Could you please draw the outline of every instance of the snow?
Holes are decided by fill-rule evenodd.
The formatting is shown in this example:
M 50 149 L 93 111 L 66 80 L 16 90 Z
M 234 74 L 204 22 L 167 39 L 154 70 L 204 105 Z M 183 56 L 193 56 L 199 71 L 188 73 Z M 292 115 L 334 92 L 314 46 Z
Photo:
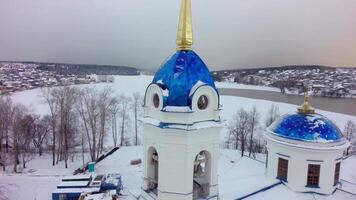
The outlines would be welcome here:
M 162 94 L 164 97 L 168 97 L 169 95 L 169 91 L 167 88 L 163 90 L 162 88 Z
M 115 79 L 113 83 L 99 83 L 91 84 L 75 85 L 76 88 L 91 87 L 98 89 L 102 89 L 109 86 L 113 89 L 115 95 L 126 94 L 124 95 L 130 96 L 137 92 L 142 95 L 144 95 L 147 87 L 151 82 L 153 77 L 149 76 L 142 75 L 140 76 L 115 76 Z M 24 105 L 30 109 L 30 110 L 42 115 L 49 114 L 49 109 L 45 102 L 42 94 L 41 89 L 37 88 L 39 89 L 28 90 L 16 93 L 12 95 L 12 98 L 15 103 L 20 103 Z
M 219 177 L 219 193 L 221 199 L 235 199 L 243 196 L 262 188 L 278 182 L 277 180 L 268 180 L 265 174 L 265 164 L 251 159 L 246 157 L 241 157 L 239 151 L 233 150 L 221 150 L 220 156 L 218 173 Z
M 89 188 L 66 188 L 56 189 L 53 191 L 51 192 L 56 193 L 86 193 L 97 192 L 101 189 L 98 187 L 93 187 Z
M 295 192 L 289 189 L 288 188 L 287 186 L 283 185 L 279 185 L 269 190 L 259 193 L 248 198 L 245 199 L 248 200 L 284 200 L 288 199 L 289 200 L 355 200 L 356 196 L 348 193 L 337 190 L 336 191 L 333 195 L 321 195 L 313 193 L 301 193 Z
M 222 127 L 224 125 L 223 122 L 217 121 L 202 121 L 204 122 L 199 122 L 189 125 L 191 124 L 169 124 L 164 126 L 164 128 L 176 129 L 189 130 L 194 130 L 210 128 L 217 127 Z
M 89 180 L 91 178 L 91 174 L 85 174 L 81 175 L 78 175 L 66 176 L 62 178 L 62 181 L 66 181 L 81 180 Z
M 146 118 L 142 118 L 141 121 L 158 127 L 175 129 L 190 130 L 196 130 L 200 129 L 216 127 L 220 127 L 224 126 L 225 122 L 226 121 L 206 121 L 198 122 L 191 124 L 185 124 L 169 123 L 165 123 L 153 118 L 149 117 L 144 117 Z
M 134 165 L 130 165 L 130 161 L 138 158 L 142 159 L 142 146 L 134 146 L 132 147 L 123 147 L 118 150 L 107 159 L 105 159 L 97 164 L 96 165 L 96 173 L 118 173 L 122 174 L 122 181 L 124 188 L 134 188 L 139 189 L 142 183 L 141 179 L 142 175 L 142 164 Z
M 264 100 L 232 96 L 221 96 L 220 100 L 220 104 L 223 105 L 221 114 L 222 118 L 228 120 L 241 108 L 247 109 L 248 110 L 255 106 L 260 114 L 262 120 L 264 120 L 264 116 L 266 116 L 269 109 L 272 104 L 278 106 L 280 114 L 291 113 L 296 111 L 298 106 L 290 104 L 275 102 Z M 137 92 L 144 96 L 146 88 L 151 82 L 153 77 L 151 76 L 139 75 L 141 76 L 115 76 L 115 79 L 113 83 L 102 83 L 86 85 L 76 85 L 75 87 L 81 88 L 82 87 L 94 87 L 98 89 L 108 87 L 106 86 L 111 86 L 114 92 L 114 95 L 124 94 L 128 96 L 133 95 L 133 93 Z M 40 89 L 36 89 L 32 90 L 29 90 L 16 93 L 12 96 L 13 101 L 17 103 L 21 103 L 28 107 L 35 112 L 42 115 L 49 113 L 49 109 L 45 103 Z M 320 110 L 316 111 L 335 122 L 341 129 L 345 124 L 348 120 L 356 121 L 356 116 L 349 115 Z M 244 86 L 245 89 L 267 90 L 266 87 L 258 86 L 248 86 L 248 88 Z M 239 84 L 227 83 L 217 83 L 217 87 L 221 88 L 230 85 L 237 85 Z M 269 88 L 268 91 L 272 91 Z
M 182 113 L 192 112 L 192 111 L 189 106 L 167 106 L 163 108 L 164 111 L 171 112 L 184 112 Z
M 63 162 L 55 166 L 51 165 L 51 155 L 44 155 L 29 162 L 27 168 L 23 170 L 23 174 L 10 174 L 11 166 L 8 166 L 8 172 L 0 172 L 0 185 L 7 185 L 10 200 L 23 199 L 29 199 L 46 200 L 51 199 L 51 194 L 60 182 L 62 177 L 66 175 L 71 175 L 75 169 L 81 167 L 82 163 L 81 158 L 74 159 L 74 162 L 69 162 L 69 168 L 65 170 Z M 272 184 L 276 181 L 268 180 L 265 176 L 265 164 L 255 161 L 245 157 L 241 158 L 238 151 L 228 150 L 222 150 L 220 154 L 219 167 L 219 191 L 221 199 L 235 199 Z M 98 173 L 118 173 L 122 174 L 122 179 L 125 190 L 136 194 L 140 191 L 142 172 L 142 165 L 130 165 L 130 161 L 138 158 L 142 158 L 142 146 L 136 147 L 124 147 L 120 149 L 106 159 L 97 164 L 96 169 Z M 221 113 L 222 119 L 230 120 L 237 110 L 243 108 L 249 110 L 255 105 L 260 115 L 262 123 L 272 103 L 278 107 L 280 114 L 295 112 L 298 106 L 292 104 L 273 102 L 269 101 L 230 96 L 221 96 L 222 111 Z M 98 89 L 111 86 L 114 91 L 114 95 L 124 94 L 131 95 L 136 92 L 144 95 L 146 87 L 151 83 L 153 76 L 116 76 L 114 83 L 102 83 L 87 85 L 77 85 L 74 87 L 94 87 Z M 311 194 L 304 194 L 293 192 L 283 185 L 279 185 L 271 189 L 253 196 L 248 199 L 286 199 L 290 200 L 297 199 L 356 199 L 356 197 L 341 191 L 337 191 L 331 196 L 323 196 Z M 12 98 L 15 103 L 21 103 L 28 107 L 33 111 L 39 114 L 44 115 L 49 113 L 48 107 L 44 102 L 40 89 L 34 89 L 20 92 L 13 94 Z M 356 173 L 354 169 L 356 165 L 356 157 L 350 157 L 343 162 L 341 169 L 341 178 L 352 183 L 356 183 Z M 356 121 L 356 116 L 354 116 L 320 110 L 317 110 L 317 112 L 332 120 L 341 128 L 349 120 Z M 273 88 L 257 86 L 248 86 L 239 84 L 225 83 L 216 83 L 218 88 L 235 88 L 244 89 L 265 90 L 278 92 L 278 88 Z M 221 139 L 225 139 L 227 129 L 225 126 L 221 135 Z M 151 123 L 160 123 L 156 121 Z
M 340 177 L 340 179 L 345 180 L 349 182 L 356 183 L 356 175 L 355 171 L 356 163 L 356 157 L 354 156 L 352 156 L 342 162 L 341 167 L 342 174 L 341 172 Z M 356 190 L 355 193 L 356 195 Z
M 227 82 L 215 82 L 216 87 L 219 88 L 236 89 L 256 90 L 266 91 L 279 92 L 280 94 L 280 89 L 273 87 L 264 86 L 260 86 L 250 85 L 242 84 Z
M 236 199 L 278 182 L 277 180 L 269 180 L 265 175 L 265 164 L 247 157 L 241 157 L 239 151 L 235 150 L 225 150 L 220 150 L 220 155 L 218 169 L 220 199 L 225 200 Z M 128 194 L 135 194 L 139 193 L 142 181 L 142 164 L 136 165 L 131 165 L 130 161 L 134 159 L 142 159 L 142 146 L 134 146 L 130 147 L 122 147 L 107 158 L 96 164 L 96 173 L 120 173 L 122 176 L 122 182 L 124 187 L 125 195 L 121 199 L 125 200 L 132 199 Z M 23 175 L 15 174 L 17 175 L 0 175 L 0 185 L 7 185 L 9 188 L 10 200 L 21 199 L 29 199 L 46 200 L 51 199 L 51 193 L 56 190 L 56 186 L 60 183 L 61 177 L 32 175 L 27 174 Z M 279 185 L 264 192 L 258 193 L 246 199 L 255 200 L 276 200 L 288 198 L 288 200 L 305 200 L 320 199 L 337 200 L 356 199 L 356 197 L 342 191 L 337 191 L 332 195 L 321 195 L 306 193 L 297 193 L 290 190 L 284 185 Z M 354 167 L 356 164 L 356 157 L 350 157 L 343 162 L 341 170 L 341 179 L 346 179 L 352 183 L 356 183 L 356 174 Z M 341 189 L 352 192 L 356 190 L 356 185 L 350 184 Z M 257 155 L 259 159 L 264 160 L 263 155 Z M 53 175 L 56 167 L 52 167 Z M 68 191 L 73 190 L 70 187 Z
M 21 175 L 18 174 L 14 175 L 0 175 L 0 186 L 7 186 L 7 195 L 9 200 L 18 200 L 22 199 L 27 200 L 27 199 L 32 200 L 36 199 L 37 200 L 47 200 L 52 199 L 51 197 L 52 191 L 56 190 L 56 186 L 60 183 L 60 179 L 57 177 L 47 177 L 35 176 Z
M 89 180 L 87 181 L 66 181 L 62 182 L 57 186 L 60 188 L 76 187 L 83 187 L 88 185 L 89 184 Z
M 191 89 L 190 94 L 189 92 L 189 96 L 192 96 L 196 90 L 196 88 L 197 90 L 200 86 L 205 85 L 207 84 L 199 80 Z

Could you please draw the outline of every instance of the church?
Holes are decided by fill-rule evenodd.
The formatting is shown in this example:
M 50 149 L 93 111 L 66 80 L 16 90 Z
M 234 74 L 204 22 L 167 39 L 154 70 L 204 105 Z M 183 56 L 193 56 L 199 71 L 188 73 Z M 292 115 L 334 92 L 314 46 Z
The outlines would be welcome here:
M 309 100 L 308 91 L 306 91 L 303 104 L 296 113 L 288 114 L 282 116 L 269 126 L 266 131 L 265 136 L 267 143 L 268 156 L 267 169 L 267 173 L 270 178 L 276 178 L 282 181 L 291 189 L 298 192 L 313 192 L 321 194 L 330 194 L 334 192 L 339 182 L 340 174 L 341 162 L 343 158 L 343 151 L 349 146 L 349 142 L 345 139 L 337 126 L 331 121 L 325 117 L 316 113 L 314 108 L 310 105 Z
M 225 123 L 220 117 L 221 105 L 218 91 L 207 67 L 203 61 L 192 49 L 193 41 L 191 7 L 191 0 L 182 0 L 181 10 L 176 41 L 177 50 L 158 70 L 145 92 L 143 126 L 143 173 L 141 191 L 141 198 L 148 200 L 180 200 L 203 199 L 219 199 L 218 164 L 220 132 Z M 316 113 L 309 103 L 307 92 L 304 103 L 297 113 L 283 116 L 267 128 L 265 135 L 268 152 L 266 172 L 268 177 L 279 180 L 292 190 L 299 192 L 314 192 L 322 194 L 329 194 L 333 192 L 338 182 L 343 150 L 349 145 L 338 128 L 331 121 Z

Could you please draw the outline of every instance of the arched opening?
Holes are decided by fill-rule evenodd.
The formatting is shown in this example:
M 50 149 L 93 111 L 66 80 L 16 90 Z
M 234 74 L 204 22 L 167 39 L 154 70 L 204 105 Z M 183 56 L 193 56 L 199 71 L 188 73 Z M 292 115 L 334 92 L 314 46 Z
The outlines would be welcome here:
M 194 162 L 193 177 L 193 199 L 197 199 L 207 197 L 209 196 L 209 192 L 211 175 L 211 157 L 208 151 L 201 151 L 196 157 Z
M 148 188 L 149 192 L 152 192 L 157 195 L 158 183 L 158 175 L 159 161 L 158 154 L 155 148 L 154 147 L 150 147 L 148 151 L 147 168 L 147 178 Z

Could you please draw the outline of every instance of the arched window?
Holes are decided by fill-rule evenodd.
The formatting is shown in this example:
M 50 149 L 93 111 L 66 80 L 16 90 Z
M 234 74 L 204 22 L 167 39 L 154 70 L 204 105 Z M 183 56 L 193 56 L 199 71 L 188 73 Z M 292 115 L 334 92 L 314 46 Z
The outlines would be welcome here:
M 153 104 L 155 108 L 158 108 L 160 104 L 160 100 L 158 94 L 156 94 L 158 93 L 154 94 L 153 99 Z
M 339 182 L 340 168 L 340 162 L 338 162 L 338 164 L 337 162 L 335 166 L 334 179 L 334 185 L 335 185 Z
M 147 188 L 152 192 L 157 195 L 158 183 L 158 179 L 159 159 L 158 154 L 155 148 L 154 147 L 150 147 L 148 150 L 147 159 L 147 182 L 148 186 Z
M 209 195 L 210 184 L 211 168 L 211 161 L 210 154 L 206 151 L 201 151 L 196 157 L 194 162 L 193 181 L 193 199 L 198 199 L 206 197 L 210 196 Z

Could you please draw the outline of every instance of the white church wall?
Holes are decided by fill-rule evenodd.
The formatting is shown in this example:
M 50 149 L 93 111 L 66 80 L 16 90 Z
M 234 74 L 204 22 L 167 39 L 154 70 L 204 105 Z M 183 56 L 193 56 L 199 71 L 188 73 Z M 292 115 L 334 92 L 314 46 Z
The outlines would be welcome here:
M 325 194 L 330 194 L 335 190 L 334 181 L 335 166 L 337 162 L 341 162 L 341 159 L 343 151 L 342 149 L 330 150 L 317 150 L 295 147 L 277 143 L 269 140 L 267 144 L 268 146 L 268 166 L 267 173 L 270 178 L 276 178 L 278 169 L 278 158 L 288 159 L 288 172 L 286 185 L 295 191 L 304 192 L 315 192 Z M 308 168 L 308 164 L 316 164 L 320 165 L 320 169 L 319 188 L 306 187 L 307 185 Z
M 210 196 L 214 196 L 217 195 L 218 189 L 217 166 L 219 151 L 219 133 L 221 128 L 219 127 L 190 131 L 186 131 L 178 129 L 164 129 L 148 124 L 144 124 L 144 152 L 147 152 L 150 147 L 155 147 L 158 153 L 159 160 L 158 189 L 158 199 L 170 200 L 171 199 L 192 199 L 193 183 L 193 171 L 194 161 L 198 153 L 204 150 L 208 152 L 211 155 Z M 147 177 L 147 167 L 143 167 L 143 175 Z M 148 163 L 147 153 L 144 153 L 144 163 Z M 143 189 L 147 188 L 147 183 L 143 182 Z

